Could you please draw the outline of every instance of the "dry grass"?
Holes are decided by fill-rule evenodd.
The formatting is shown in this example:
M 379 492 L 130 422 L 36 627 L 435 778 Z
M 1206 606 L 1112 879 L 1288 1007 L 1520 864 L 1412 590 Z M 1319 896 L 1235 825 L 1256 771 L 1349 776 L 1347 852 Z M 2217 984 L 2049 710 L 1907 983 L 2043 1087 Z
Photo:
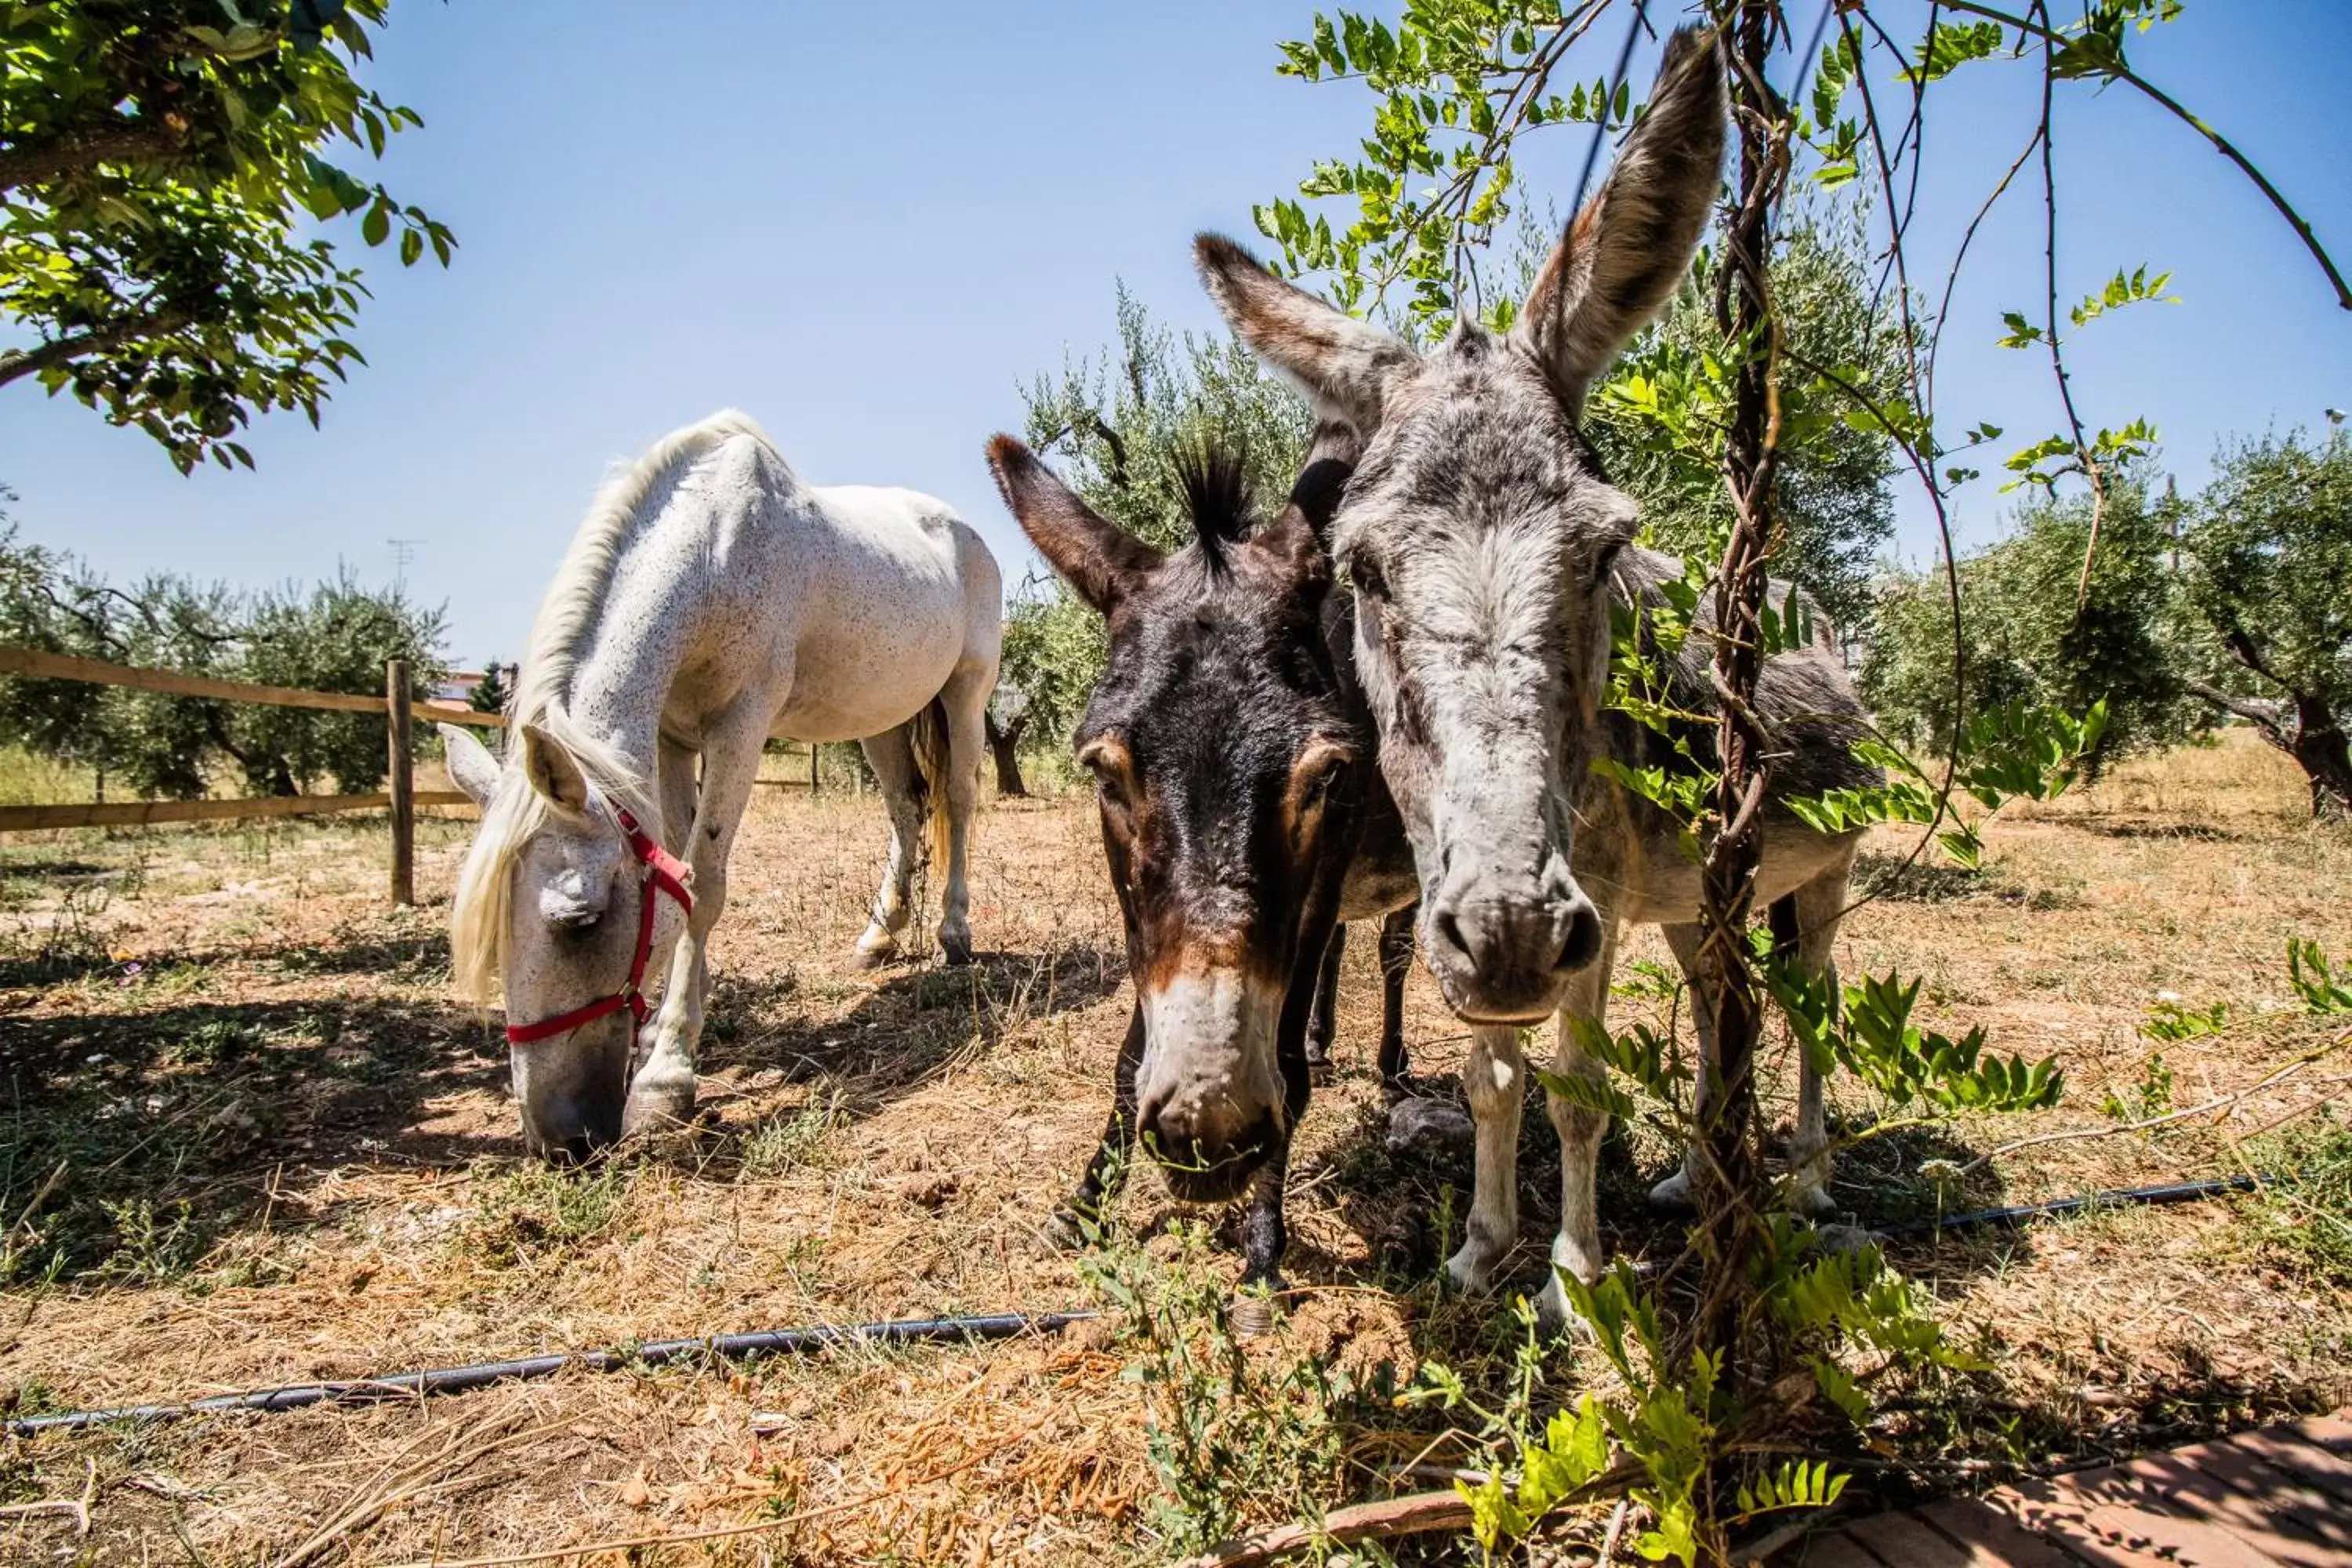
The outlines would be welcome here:
M 1085 1304 L 1079 1269 L 1034 1239 L 1097 1132 L 1127 1006 L 1116 920 L 1089 813 L 1076 802 L 1000 802 L 985 817 L 975 859 L 975 969 L 856 972 L 846 961 L 880 868 L 875 801 L 761 791 L 738 852 L 703 1063 L 711 1124 L 587 1179 L 556 1179 L 521 1162 L 496 1027 L 446 1003 L 441 921 L 465 827 L 435 824 L 419 854 L 424 910 L 383 907 L 381 826 L 308 824 L 255 831 L 62 835 L 0 846 L 0 1396 L 26 1409 L 104 1404 L 757 1327 Z M 0 1553 L 31 1561 L 396 1563 L 779 1522 L 633 1557 L 638 1563 L 1096 1561 L 1152 1551 L 1145 1399 L 1108 1331 L 965 1351 L 847 1349 L 802 1360 L 520 1384 L 432 1404 L 236 1418 L 0 1447 L 0 1503 L 76 1495 L 97 1465 L 90 1533 L 62 1514 L 0 1518 Z M 2239 1136 L 2322 1092 L 2287 1080 L 2230 1123 L 2044 1146 L 2000 1163 L 1955 1198 L 1916 1175 L 1922 1158 L 1971 1156 L 2015 1134 L 2107 1124 L 2104 1101 L 2189 1103 L 2242 1086 L 2320 1037 L 2303 1024 L 2259 1023 L 2154 1050 L 2135 1030 L 2160 993 L 2250 1013 L 2284 1002 L 2284 943 L 2294 933 L 2352 950 L 2352 838 L 2305 824 L 2289 764 L 2236 742 L 2127 765 L 2094 791 L 1995 825 L 1985 878 L 1912 877 L 1851 919 L 1841 967 L 1921 974 L 1937 1020 L 1989 1025 L 2004 1050 L 2058 1054 L 2071 1075 L 2066 1105 L 2021 1125 L 1978 1125 L 1848 1162 L 1836 1194 L 1866 1220 L 2237 1169 Z M 2130 1211 L 1901 1250 L 1960 1324 L 2008 1346 L 2007 1372 L 1983 1409 L 1916 1412 L 1906 1433 L 1918 1447 L 2038 1461 L 2344 1400 L 2351 1313 L 2341 1293 L 2270 1248 L 2244 1205 Z M 1369 942 L 1350 947 L 1339 1086 L 1318 1099 L 1294 1165 L 1292 1276 L 1307 1291 L 1276 1349 L 1366 1371 L 1432 1352 L 1475 1369 L 1507 1337 L 1490 1309 L 1439 1301 L 1427 1286 L 1467 1161 L 1386 1152 L 1368 1058 L 1376 1004 Z M 1343 1421 L 1350 1486 L 1414 1455 L 1433 1435 L 1420 1415 L 1360 1407 Z M 1636 1137 L 1604 1177 L 1604 1202 L 1627 1249 L 1669 1245 L 1634 1200 L 1668 1153 Z M 1406 1030 L 1420 1074 L 1439 1080 L 1460 1063 L 1459 1032 L 1416 974 Z M 1523 1161 L 1529 1273 L 1554 1211 L 1549 1124 L 1533 1115 Z M 1178 1211 L 1148 1175 L 1131 1184 L 1124 1216 L 1143 1236 Z M 1243 1512 L 1270 1518 L 1297 1500 L 1255 1499 Z M 1985 1455 L 1990 1409 L 2011 1451 Z

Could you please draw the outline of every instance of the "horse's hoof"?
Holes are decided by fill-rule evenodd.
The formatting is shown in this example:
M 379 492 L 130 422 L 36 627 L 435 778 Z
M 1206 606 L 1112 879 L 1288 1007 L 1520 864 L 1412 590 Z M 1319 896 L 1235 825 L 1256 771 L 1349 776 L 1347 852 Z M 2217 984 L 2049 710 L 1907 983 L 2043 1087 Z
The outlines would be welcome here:
M 690 1081 L 682 1089 L 671 1086 L 633 1089 L 623 1111 L 624 1136 L 673 1131 L 693 1124 L 696 1107 L 694 1085 Z
M 896 953 L 895 942 L 886 942 L 872 946 L 861 942 L 854 952 L 852 961 L 856 969 L 869 971 L 881 967 L 892 960 Z
M 1310 1055 L 1307 1059 L 1307 1066 L 1310 1086 L 1317 1088 L 1327 1088 L 1334 1081 L 1335 1074 L 1334 1065 L 1327 1055 L 1319 1058 Z
M 1272 1295 L 1254 1289 L 1236 1291 L 1230 1300 L 1227 1316 L 1228 1327 L 1235 1338 L 1246 1340 L 1262 1338 L 1271 1333 L 1279 1314 Z M 1274 1288 L 1280 1289 L 1278 1281 Z
M 1802 1215 L 1817 1219 L 1835 1212 L 1838 1205 L 1823 1185 L 1801 1189 L 1794 1194 L 1793 1202 L 1796 1211 Z
M 971 965 L 974 959 L 969 936 L 959 939 L 950 938 L 943 934 L 940 939 L 943 964 L 949 967 L 962 967 Z
M 1687 1171 L 1677 1170 L 1675 1173 L 1655 1184 L 1648 1193 L 1648 1201 L 1652 1207 L 1664 1212 L 1679 1214 L 1692 1212 L 1695 1206 Z

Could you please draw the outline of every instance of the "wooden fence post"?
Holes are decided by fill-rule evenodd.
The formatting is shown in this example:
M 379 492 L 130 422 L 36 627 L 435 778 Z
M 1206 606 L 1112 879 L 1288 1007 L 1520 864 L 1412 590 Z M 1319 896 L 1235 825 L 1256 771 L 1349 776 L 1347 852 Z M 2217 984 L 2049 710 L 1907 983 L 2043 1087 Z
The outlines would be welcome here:
M 396 905 L 414 905 L 414 784 L 412 756 L 412 722 L 409 663 L 406 659 L 394 658 L 386 665 L 386 701 L 392 837 L 390 897 Z
M 819 771 L 819 747 L 817 742 L 813 741 L 809 742 L 809 787 L 812 798 L 817 794 L 820 783 Z

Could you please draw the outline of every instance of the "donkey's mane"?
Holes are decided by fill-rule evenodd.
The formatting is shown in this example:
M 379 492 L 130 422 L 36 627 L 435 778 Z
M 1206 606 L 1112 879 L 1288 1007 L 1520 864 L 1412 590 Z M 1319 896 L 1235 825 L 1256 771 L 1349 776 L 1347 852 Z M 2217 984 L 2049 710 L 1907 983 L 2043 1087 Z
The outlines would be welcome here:
M 1175 460 L 1176 476 L 1206 566 L 1213 576 L 1224 571 L 1228 547 L 1243 542 L 1253 525 L 1254 497 L 1243 459 L 1231 449 L 1204 442 L 1180 451 Z
M 488 1003 L 499 990 L 515 862 L 530 839 L 545 826 L 554 810 L 524 775 L 517 748 L 524 725 L 541 730 L 569 751 L 597 794 L 663 836 L 660 811 L 652 788 L 612 742 L 576 721 L 570 710 L 578 658 L 602 615 L 612 579 L 645 502 L 672 468 L 739 437 L 752 439 L 782 463 L 773 445 L 749 416 L 730 408 L 668 434 L 633 463 L 609 476 L 582 522 L 541 605 L 508 710 L 508 761 L 459 875 L 452 915 L 453 976 L 458 994 Z

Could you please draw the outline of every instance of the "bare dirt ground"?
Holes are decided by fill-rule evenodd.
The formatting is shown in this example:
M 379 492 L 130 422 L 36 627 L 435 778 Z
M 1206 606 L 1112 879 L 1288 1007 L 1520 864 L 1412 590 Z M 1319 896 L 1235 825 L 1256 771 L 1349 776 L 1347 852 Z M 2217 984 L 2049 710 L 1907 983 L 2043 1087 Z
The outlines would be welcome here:
M 1128 1005 L 1121 950 L 1089 806 L 1078 800 L 996 803 L 975 854 L 975 968 L 856 971 L 847 960 L 881 865 L 875 800 L 761 791 L 738 852 L 702 1067 L 709 1125 L 586 1176 L 556 1177 L 521 1161 L 496 1021 L 446 1001 L 445 901 L 468 826 L 436 822 L 423 835 L 418 910 L 385 907 L 380 824 L 16 839 L 0 858 L 0 1403 L 23 1415 L 762 1327 L 1095 1305 L 1084 1268 L 1035 1241 L 1099 1130 Z M 1100 1323 L 1059 1337 L 564 1378 L 436 1400 L 0 1441 L 1 1561 L 239 1563 L 456 1562 L 601 1542 L 672 1541 L 604 1562 L 1079 1563 L 1162 1554 L 1166 1485 L 1152 1463 L 1133 1345 Z M 2059 1057 L 2070 1081 L 2056 1110 L 1888 1144 L 1846 1163 L 1834 1194 L 1863 1222 L 2263 1167 L 2286 1147 L 2268 1125 L 2342 1091 L 2347 1053 L 2323 1058 L 2215 1117 L 2116 1134 L 2118 1124 L 2236 1092 L 2330 1037 L 2285 1013 L 2290 936 L 2352 951 L 2352 836 L 2308 824 L 2292 765 L 2241 738 L 2126 766 L 2095 789 L 1994 824 L 1985 873 L 1893 872 L 1904 840 L 1875 845 L 1864 876 L 1885 891 L 1847 923 L 1842 972 L 1917 974 L 1937 1026 L 1986 1025 L 2001 1050 Z M 1960 1407 L 1899 1411 L 1873 1442 L 1888 1473 L 1949 1484 L 2342 1404 L 2352 1393 L 2352 1310 L 2339 1279 L 2281 1240 L 2277 1205 L 2250 1197 L 1899 1243 L 1895 1258 L 2003 1363 Z M 1317 1096 L 1293 1167 L 1290 1322 L 1255 1354 L 1342 1368 L 1376 1393 L 1433 1354 L 1479 1374 L 1517 1331 L 1494 1304 L 1444 1300 L 1429 1283 L 1468 1178 L 1466 1152 L 1391 1153 L 1369 1064 L 1377 999 L 1368 940 L 1350 947 L 1337 1085 Z M 1338 1418 L 1339 1495 L 1378 1496 L 1397 1463 L 1450 1457 L 1442 1418 L 1360 1396 Z M 1671 1152 L 1640 1133 L 1616 1142 L 1603 1184 L 1614 1240 L 1634 1253 L 1671 1245 L 1637 1200 Z M 1531 1284 L 1556 1208 L 1550 1129 L 1533 1114 L 1524 1152 L 1525 1270 Z M 1406 1035 L 1431 1093 L 1445 1093 L 1464 1042 L 1416 973 Z M 2160 997 L 2249 1018 L 2216 1034 L 2156 1044 L 2137 1030 Z M 1943 1192 L 1917 1168 L 2069 1129 L 2109 1134 L 2021 1149 Z M 1260 1472 L 1234 1476 L 1236 1518 L 1288 1517 L 1305 1501 Z M 1122 1219 L 1142 1238 L 1180 1213 L 1148 1173 L 1130 1184 Z M 1633 994 L 1619 1016 L 1665 1016 L 1666 998 Z M 1666 962 L 1651 932 L 1628 956 Z

